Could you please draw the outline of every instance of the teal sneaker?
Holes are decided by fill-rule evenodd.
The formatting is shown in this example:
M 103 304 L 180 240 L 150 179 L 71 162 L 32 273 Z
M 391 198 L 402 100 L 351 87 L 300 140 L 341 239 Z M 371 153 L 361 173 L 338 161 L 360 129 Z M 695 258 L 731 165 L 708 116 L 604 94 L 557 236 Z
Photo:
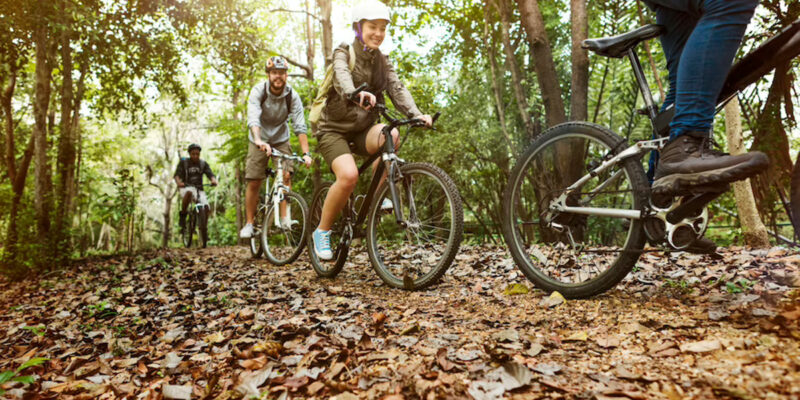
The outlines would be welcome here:
M 314 250 L 317 257 L 323 260 L 333 260 L 333 254 L 331 248 L 330 241 L 331 231 L 324 231 L 317 229 L 313 233 Z

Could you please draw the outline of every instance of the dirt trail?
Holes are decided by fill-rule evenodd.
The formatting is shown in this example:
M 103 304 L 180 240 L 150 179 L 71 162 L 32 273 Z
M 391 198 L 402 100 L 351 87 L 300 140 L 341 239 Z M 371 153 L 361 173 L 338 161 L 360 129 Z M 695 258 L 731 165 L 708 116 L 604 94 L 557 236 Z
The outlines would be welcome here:
M 464 247 L 442 283 L 423 293 L 387 289 L 371 269 L 365 251 L 354 250 L 342 274 L 335 280 L 319 280 L 303 258 L 289 267 L 275 267 L 262 260 L 251 260 L 245 248 L 174 250 L 84 262 L 70 270 L 22 283 L 0 282 L 0 372 L 12 370 L 33 357 L 49 358 L 42 365 L 28 368 L 18 375 L 36 375 L 34 384 L 5 384 L 6 395 L 51 398 L 235 398 L 254 395 L 264 398 L 480 398 L 630 398 L 634 399 L 727 398 L 800 398 L 800 304 L 799 255 L 777 248 L 768 252 L 727 249 L 722 260 L 685 254 L 647 253 L 624 283 L 610 293 L 590 299 L 564 301 L 532 289 L 501 247 Z

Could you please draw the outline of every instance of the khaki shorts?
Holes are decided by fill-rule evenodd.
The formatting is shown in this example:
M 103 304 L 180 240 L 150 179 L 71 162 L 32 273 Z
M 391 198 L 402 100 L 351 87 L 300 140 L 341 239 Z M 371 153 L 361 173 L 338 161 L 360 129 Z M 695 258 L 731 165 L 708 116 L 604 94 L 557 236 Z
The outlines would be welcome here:
M 265 152 L 261 150 L 251 142 L 249 142 L 249 147 L 246 159 L 245 180 L 262 180 L 266 179 L 266 170 L 268 162 L 268 158 Z M 284 154 L 291 155 L 291 150 L 289 141 L 276 144 L 270 144 L 270 147 L 279 151 Z M 289 160 L 283 160 L 284 171 L 291 173 L 294 171 L 293 162 Z M 276 158 L 272 156 L 273 160 L 273 166 L 276 165 Z
M 344 135 L 334 132 L 323 132 L 318 135 L 318 151 L 323 157 L 325 161 L 330 167 L 336 158 L 344 154 L 356 154 L 362 156 L 369 156 L 366 145 L 367 134 L 371 127 L 361 132 L 348 135 Z
M 194 200 L 197 204 L 204 205 L 208 205 L 207 196 L 203 190 L 199 190 L 193 186 L 187 186 L 179 190 L 181 200 L 185 197 L 187 192 L 191 193 Z

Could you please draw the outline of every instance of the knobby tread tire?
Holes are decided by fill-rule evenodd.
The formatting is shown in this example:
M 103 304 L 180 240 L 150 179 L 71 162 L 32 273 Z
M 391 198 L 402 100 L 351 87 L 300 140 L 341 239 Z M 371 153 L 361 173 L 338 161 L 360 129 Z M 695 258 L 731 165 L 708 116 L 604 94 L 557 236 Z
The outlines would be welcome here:
M 620 254 L 612 266 L 593 279 L 576 284 L 567 284 L 556 281 L 539 272 L 536 268 L 529 264 L 529 258 L 517 240 L 517 234 L 514 222 L 514 196 L 519 187 L 524 171 L 536 152 L 559 137 L 570 134 L 580 134 L 592 137 L 607 145 L 616 154 L 628 147 L 626 141 L 605 127 L 586 122 L 568 122 L 552 127 L 533 140 L 520 157 L 513 169 L 503 195 L 502 205 L 503 211 L 502 230 L 505 241 L 517 266 L 535 286 L 547 292 L 559 291 L 565 298 L 586 298 L 605 292 L 619 283 L 631 270 L 636 263 L 646 242 L 642 220 L 632 220 L 632 228 L 626 250 L 628 251 Z M 649 202 L 650 188 L 643 168 L 638 157 L 630 157 L 621 162 L 630 180 L 637 208 L 643 211 Z
M 307 222 L 309 215 L 309 210 L 306 201 L 299 193 L 288 191 L 284 193 L 286 199 L 292 198 L 296 200 L 300 207 L 303 215 L 303 222 L 304 230 L 301 236 L 298 246 L 294 251 L 290 257 L 285 260 L 279 260 L 271 256 L 266 238 L 267 224 L 271 222 L 274 207 L 270 207 L 266 213 L 262 227 L 260 238 L 261 242 L 261 247 L 265 256 L 269 262 L 275 265 L 280 266 L 294 262 L 302 252 L 306 244 L 306 235 L 308 235 Z
M 429 163 L 409 163 L 400 167 L 400 171 L 404 175 L 412 174 L 416 171 L 426 171 L 437 179 L 444 189 L 452 206 L 453 232 L 446 249 L 443 259 L 444 261 L 437 266 L 433 274 L 428 274 L 421 280 L 415 280 L 413 290 L 425 289 L 439 281 L 451 265 L 460 247 L 463 236 L 463 208 L 460 193 L 452 179 L 441 168 Z M 395 278 L 383 265 L 379 257 L 374 239 L 375 233 L 375 219 L 378 213 L 384 192 L 388 190 L 388 182 L 384 181 L 377 189 L 370 205 L 367 224 L 367 246 L 370 259 L 374 269 L 381 279 L 388 285 L 394 288 L 406 289 L 402 281 Z

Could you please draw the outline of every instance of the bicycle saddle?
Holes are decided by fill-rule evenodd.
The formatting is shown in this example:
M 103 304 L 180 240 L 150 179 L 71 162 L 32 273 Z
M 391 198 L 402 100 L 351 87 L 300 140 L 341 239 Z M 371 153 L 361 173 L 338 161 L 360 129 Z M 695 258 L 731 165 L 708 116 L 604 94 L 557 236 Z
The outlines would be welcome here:
M 665 32 L 665 27 L 661 25 L 649 24 L 628 32 L 618 35 L 609 37 L 593 39 L 587 39 L 582 42 L 582 48 L 595 52 L 600 55 L 610 57 L 619 58 L 625 55 L 626 51 L 643 41 L 659 36 Z

